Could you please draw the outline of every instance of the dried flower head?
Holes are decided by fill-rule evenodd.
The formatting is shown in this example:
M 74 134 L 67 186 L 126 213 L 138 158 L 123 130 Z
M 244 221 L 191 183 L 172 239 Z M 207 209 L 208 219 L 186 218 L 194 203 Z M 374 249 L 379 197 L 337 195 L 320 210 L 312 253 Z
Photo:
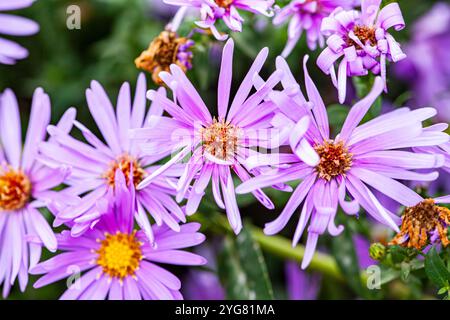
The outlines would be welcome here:
M 399 245 L 420 250 L 431 242 L 432 243 L 440 241 L 444 247 L 448 246 L 450 242 L 448 238 L 448 228 L 450 225 L 450 209 L 436 205 L 434 199 L 425 199 L 425 200 L 412 207 L 407 207 L 404 211 L 402 219 L 402 223 L 400 231 L 389 244 L 392 245 Z
M 194 44 L 192 40 L 184 37 L 180 37 L 174 32 L 166 30 L 159 34 L 150 44 L 147 50 L 143 51 L 139 57 L 134 60 L 137 68 L 147 71 L 152 74 L 152 78 L 155 83 L 159 85 L 163 85 L 163 81 L 160 79 L 159 74 L 162 71 L 170 71 L 170 64 L 176 64 L 185 72 L 192 68 L 192 59 L 193 55 L 191 49 Z

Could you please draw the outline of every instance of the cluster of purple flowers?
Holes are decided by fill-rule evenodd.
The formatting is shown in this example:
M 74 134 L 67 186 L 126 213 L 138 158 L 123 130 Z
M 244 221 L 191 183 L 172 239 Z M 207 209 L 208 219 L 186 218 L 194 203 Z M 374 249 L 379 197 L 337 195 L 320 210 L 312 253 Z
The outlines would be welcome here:
M 308 55 L 303 59 L 304 93 L 292 74 L 288 64 L 281 56 L 276 59 L 276 70 L 265 80 L 259 75 L 268 56 L 267 47 L 260 51 L 235 93 L 231 98 L 234 42 L 230 38 L 224 46 L 218 82 L 216 116 L 212 115 L 201 96 L 179 65 L 175 64 L 157 75 L 167 87 L 148 91 L 144 74 L 138 77 L 134 98 L 128 83 L 122 84 L 115 107 L 100 84 L 94 80 L 86 91 L 87 106 L 103 138 L 98 137 L 76 119 L 76 109 L 68 109 L 56 125 L 50 125 L 50 97 L 40 87 L 34 93 L 28 130 L 23 148 L 18 103 L 13 92 L 8 89 L 0 94 L 0 281 L 5 298 L 17 278 L 21 289 L 25 290 L 29 273 L 43 276 L 33 285 L 38 288 L 68 277 L 74 273 L 82 274 L 62 295 L 62 299 L 182 299 L 180 279 L 159 264 L 194 266 L 207 264 L 206 258 L 184 249 L 200 245 L 205 239 L 198 223 L 187 223 L 187 217 L 196 213 L 209 186 L 217 207 L 225 210 L 232 230 L 238 235 L 243 225 L 235 194 L 251 193 L 267 209 L 275 209 L 273 203 L 262 189 L 267 187 L 293 193 L 279 216 L 263 228 L 266 235 L 278 234 L 288 223 L 297 209 L 301 212 L 292 242 L 295 247 L 306 231 L 306 251 L 301 265 L 304 270 L 312 260 L 320 236 L 326 233 L 337 237 L 345 227 L 334 222 L 340 208 L 346 215 L 358 215 L 362 208 L 374 219 L 398 232 L 401 219 L 375 194 L 380 193 L 402 206 L 423 210 L 426 200 L 403 182 L 432 181 L 438 178 L 438 169 L 450 170 L 449 139 L 445 122 L 427 126 L 423 124 L 437 115 L 435 108 L 399 108 L 366 122 L 361 122 L 375 101 L 386 88 L 386 61 L 399 61 L 405 57 L 399 45 L 387 31 L 391 26 L 398 31 L 405 26 L 398 4 L 392 3 L 380 9 L 381 0 L 362 0 L 362 12 L 351 9 L 356 1 L 296 0 L 278 12 L 274 22 L 278 24 L 292 16 L 285 56 L 291 50 L 303 31 L 307 29 L 309 46 L 328 44 L 316 62 L 323 71 L 330 74 L 339 91 L 339 101 L 345 100 L 347 76 L 376 75 L 371 91 L 352 106 L 340 132 L 332 137 L 326 106 L 307 69 Z M 241 31 L 242 18 L 237 9 L 272 15 L 273 0 L 165 0 L 166 3 L 197 8 L 201 15 L 200 27 L 209 28 L 218 39 L 226 38 L 216 30 L 215 24 L 220 18 L 232 31 Z M 16 17 L 0 16 L 0 33 L 23 35 L 38 31 L 34 23 Z M 26 51 L 1 38 L 0 62 L 11 63 L 25 56 Z M 33 1 L 20 0 L 0 1 L 0 11 L 29 6 Z M 54 217 L 54 227 L 65 225 L 66 230 L 55 235 L 39 208 L 46 208 Z M 429 233 L 435 241 L 450 222 L 443 217 Z M 59 253 L 47 261 L 39 262 L 42 246 Z M 287 265 L 288 273 L 297 278 L 290 283 L 305 281 L 293 265 Z M 85 140 L 75 139 L 70 133 L 76 128 Z M 14 19 L 9 30 L 1 19 Z M 449 196 L 436 199 L 436 203 L 450 202 Z M 400 242 L 412 239 L 414 235 L 404 234 Z M 333 64 L 341 58 L 336 76 Z M 294 296 L 302 295 L 295 288 L 290 288 Z M 301 181 L 294 189 L 287 183 Z M 153 102 L 147 109 L 147 99 Z

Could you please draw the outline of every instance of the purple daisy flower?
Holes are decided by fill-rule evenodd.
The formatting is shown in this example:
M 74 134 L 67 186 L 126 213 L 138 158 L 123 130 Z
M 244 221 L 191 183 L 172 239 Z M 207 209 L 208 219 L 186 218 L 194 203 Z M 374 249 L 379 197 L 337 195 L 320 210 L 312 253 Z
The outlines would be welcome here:
M 65 251 L 52 258 L 36 265 L 30 272 L 44 275 L 33 285 L 36 289 L 68 277 L 75 272 L 84 274 L 71 284 L 60 299 L 101 300 L 105 299 L 122 300 L 137 300 L 142 299 L 149 300 L 160 299 L 164 300 L 183 299 L 180 292 L 181 282 L 176 276 L 156 264 L 189 265 L 202 265 L 207 262 L 203 257 L 180 249 L 198 245 L 205 240 L 204 235 L 197 232 L 201 226 L 197 223 L 189 223 L 182 226 L 179 232 L 175 232 L 166 226 L 153 227 L 153 233 L 158 243 L 157 247 L 151 245 L 143 231 L 134 230 L 133 217 L 136 213 L 134 188 L 128 184 L 122 171 L 117 168 L 115 183 L 115 201 L 111 203 L 103 202 L 98 205 L 104 213 L 94 229 L 89 230 L 79 237 L 75 238 L 67 230 L 57 235 L 59 249 Z
M 416 183 L 415 186 L 426 187 L 428 195 L 432 195 L 442 191 L 446 194 L 450 192 L 450 186 L 448 182 L 450 177 L 450 143 L 446 143 L 439 146 L 418 147 L 414 148 L 415 153 L 416 152 L 434 154 L 441 154 L 444 158 L 444 164 L 439 170 L 439 177 L 435 181 L 423 183 Z M 442 129 L 442 131 L 449 127 L 447 124 L 442 124 L 433 126 L 429 127 L 429 128 L 436 131 Z
M 89 109 L 106 143 L 104 143 L 87 128 L 76 120 L 73 124 L 80 130 L 87 143 L 79 141 L 55 126 L 51 126 L 47 129 L 53 140 L 40 146 L 41 160 L 50 166 L 59 166 L 64 165 L 72 167 L 72 174 L 65 183 L 70 187 L 66 191 L 78 195 L 83 195 L 83 201 L 75 206 L 71 206 L 59 212 L 55 220 L 55 226 L 71 221 L 72 235 L 79 235 L 95 225 L 102 213 L 98 208 L 98 203 L 105 200 L 110 200 L 114 195 L 114 188 L 117 168 L 121 170 L 125 176 L 127 183 L 135 187 L 146 177 L 157 170 L 159 166 L 152 164 L 170 154 L 162 152 L 157 155 L 144 155 L 136 143 L 130 140 L 128 136 L 129 129 L 138 128 L 145 126 L 150 116 L 158 116 L 162 114 L 163 110 L 156 102 L 146 114 L 146 82 L 145 77 L 142 73 L 138 78 L 135 98 L 132 104 L 129 83 L 124 83 L 121 87 L 118 98 L 116 114 L 107 94 L 99 83 L 94 80 L 91 84 L 91 88 L 87 89 L 86 94 Z M 166 224 L 175 231 L 180 231 L 178 220 L 186 222 L 184 213 L 171 196 L 175 194 L 174 186 L 176 179 L 182 172 L 180 167 L 173 167 L 158 178 L 153 180 L 147 189 L 136 192 L 136 206 L 135 219 L 153 244 L 154 237 L 146 211 L 152 216 L 157 225 Z M 166 91 L 162 88 L 158 91 L 163 97 Z
M 366 76 L 370 71 L 374 74 L 380 74 L 386 87 L 386 60 L 397 62 L 407 57 L 402 51 L 399 44 L 387 30 L 393 27 L 397 31 L 402 30 L 405 25 L 399 5 L 395 3 L 391 3 L 380 9 L 381 0 L 362 0 L 362 12 L 354 10 L 348 11 L 338 7 L 331 15 L 323 20 L 321 28 L 323 35 L 328 36 L 327 45 L 318 58 L 317 64 L 324 73 L 330 74 L 334 85 L 338 90 L 340 103 L 345 102 L 347 76 Z M 334 64 L 340 58 L 337 77 Z
M 28 130 L 24 146 L 22 150 L 22 133 L 18 103 L 14 93 L 7 88 L 0 96 L 0 284 L 3 284 L 3 297 L 7 296 L 17 276 L 20 288 L 24 292 L 28 279 L 28 269 L 36 264 L 40 257 L 42 243 L 49 251 L 55 251 L 57 247 L 56 238 L 51 228 L 38 209 L 46 206 L 53 211 L 59 207 L 59 203 L 73 203 L 76 199 L 61 192 L 52 191 L 53 188 L 61 184 L 70 173 L 69 169 L 63 166 L 52 169 L 44 166 L 36 160 L 38 150 L 37 145 L 46 138 L 46 128 L 49 123 L 51 109 L 49 96 L 40 87 L 34 93 Z M 63 118 L 58 125 L 63 131 L 69 125 L 67 118 Z
M 235 32 L 242 32 L 242 23 L 244 20 L 239 13 L 237 9 L 263 15 L 269 16 L 273 16 L 272 7 L 275 0 L 164 0 L 165 3 L 182 7 L 182 11 L 185 7 L 199 10 L 201 20 L 196 22 L 199 27 L 211 30 L 212 34 L 219 40 L 226 40 L 228 36 L 220 33 L 215 26 L 216 20 L 222 20 L 229 29 Z
M 337 7 L 341 7 L 345 9 L 351 9 L 354 5 L 355 0 L 292 0 L 289 4 L 279 10 L 273 20 L 273 25 L 279 25 L 284 23 L 289 19 L 288 34 L 288 40 L 285 48 L 282 53 L 282 57 L 287 57 L 291 52 L 299 40 L 304 30 L 306 33 L 308 47 L 312 50 L 316 49 L 318 43 L 320 47 L 323 47 L 325 43 L 324 37 L 321 33 L 321 28 L 322 20 L 330 15 Z
M 446 133 L 438 131 L 429 131 L 422 127 L 422 122 L 436 114 L 433 108 L 423 108 L 412 111 L 406 107 L 386 114 L 358 126 L 371 105 L 382 92 L 384 85 L 380 77 L 376 78 L 373 88 L 367 96 L 352 107 L 340 133 L 334 140 L 330 137 L 328 117 L 324 103 L 306 68 L 307 56 L 304 61 L 305 80 L 308 102 L 298 89 L 295 95 L 289 97 L 281 92 L 274 91 L 270 96 L 282 111 L 277 120 L 280 124 L 292 130 L 289 140 L 294 154 L 260 155 L 249 157 L 246 162 L 249 169 L 264 165 L 274 165 L 279 167 L 245 182 L 235 189 L 238 194 L 246 193 L 258 189 L 297 179 L 302 180 L 278 218 L 265 226 L 264 232 L 269 235 L 275 234 L 284 228 L 297 208 L 303 203 L 299 222 L 293 240 L 295 247 L 309 222 L 308 235 L 305 256 L 302 262 L 302 269 L 307 267 L 313 255 L 319 236 L 328 230 L 329 234 L 336 236 L 342 232 L 344 226 L 335 226 L 334 219 L 339 205 L 347 214 L 354 215 L 358 213 L 360 206 L 378 221 L 398 230 L 399 218 L 383 206 L 374 195 L 371 189 L 375 189 L 405 206 L 411 206 L 423 200 L 420 196 L 396 180 L 416 180 L 429 181 L 437 178 L 437 172 L 422 174 L 413 170 L 436 168 L 443 165 L 444 159 L 442 155 L 415 153 L 403 149 L 413 147 L 439 145 L 450 139 Z M 282 81 L 284 88 L 298 88 L 285 60 L 279 56 L 276 67 L 284 71 L 285 77 Z M 314 166 L 308 163 L 319 163 Z
M 0 13 L 0 34 L 11 36 L 26 36 L 36 34 L 39 30 L 39 25 L 35 22 L 26 18 L 13 15 Z M 18 44 L 10 40 L 0 37 L 0 63 L 12 65 L 18 60 L 25 59 L 28 55 L 28 51 Z M 8 11 L 26 8 L 31 6 L 36 0 L 0 0 L 0 11 Z
M 184 171 L 177 185 L 177 200 L 180 201 L 187 197 L 186 214 L 190 215 L 196 212 L 205 190 L 211 181 L 214 199 L 219 207 L 226 210 L 229 221 L 236 234 L 240 231 L 242 224 L 234 190 L 232 170 L 242 182 L 259 173 L 262 169 L 248 170 L 243 163 L 248 156 L 257 153 L 252 147 L 269 148 L 277 147 L 279 142 L 278 131 L 272 128 L 271 121 L 277 108 L 272 102 L 263 100 L 266 96 L 280 80 L 283 71 L 277 71 L 255 92 L 249 96 L 254 75 L 260 71 L 268 55 L 268 48 L 264 49 L 260 52 L 238 90 L 229 108 L 234 43 L 231 38 L 224 47 L 218 89 L 218 118 L 213 117 L 198 93 L 181 69 L 175 65 L 171 65 L 171 74 L 162 71 L 159 76 L 173 92 L 176 98 L 174 103 L 159 92 L 149 91 L 148 98 L 163 108 L 172 117 L 153 117 L 150 121 L 152 127 L 132 130 L 131 134 L 134 139 L 144 139 L 150 141 L 140 147 L 149 154 L 172 153 L 172 158 L 160 168 L 147 177 L 137 187 L 143 189 L 152 182 L 156 177 L 184 159 L 189 155 Z M 268 208 L 274 208 L 273 203 L 261 190 L 255 189 L 253 195 Z
M 404 79 L 411 84 L 414 94 L 411 101 L 414 106 L 430 105 L 435 107 L 439 111 L 438 118 L 449 123 L 450 119 L 450 68 L 447 62 L 450 61 L 450 52 L 448 49 L 450 46 L 450 5 L 447 3 L 439 2 L 434 5 L 432 9 L 415 23 L 412 29 L 413 39 L 404 46 L 404 50 L 407 55 L 407 59 L 396 65 L 394 70 L 398 76 Z

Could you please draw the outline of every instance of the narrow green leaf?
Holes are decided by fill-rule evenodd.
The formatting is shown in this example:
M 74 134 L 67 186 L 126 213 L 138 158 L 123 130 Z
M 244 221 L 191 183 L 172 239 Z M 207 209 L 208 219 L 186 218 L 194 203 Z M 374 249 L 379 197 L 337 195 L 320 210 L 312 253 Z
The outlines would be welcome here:
M 358 259 L 356 253 L 352 236 L 352 234 L 349 227 L 346 227 L 343 232 L 340 236 L 332 239 L 332 252 L 341 271 L 344 275 L 350 287 L 360 296 L 368 299 L 370 294 L 368 289 L 364 287 L 361 281 L 361 277 Z
M 244 228 L 236 238 L 232 237 L 227 237 L 224 242 L 224 247 L 218 258 L 218 270 L 221 281 L 224 286 L 229 299 L 264 299 L 262 300 L 274 299 L 272 287 L 269 277 L 265 261 L 259 246 L 254 240 L 250 232 Z
M 382 266 L 381 267 L 381 278 L 380 285 L 382 286 L 392 281 L 397 279 L 401 276 L 401 272 L 398 270 L 393 269 Z
M 445 287 L 450 279 L 450 273 L 445 266 L 444 262 L 440 257 L 435 248 L 434 247 L 426 254 L 425 265 L 425 271 L 430 280 L 437 286 L 440 288 Z

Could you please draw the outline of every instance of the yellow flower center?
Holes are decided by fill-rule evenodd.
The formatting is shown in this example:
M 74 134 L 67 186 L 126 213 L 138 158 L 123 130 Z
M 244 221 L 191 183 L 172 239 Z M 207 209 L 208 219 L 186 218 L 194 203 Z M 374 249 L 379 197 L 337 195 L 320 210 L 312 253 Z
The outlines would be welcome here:
M 103 177 L 107 180 L 107 184 L 114 188 L 115 182 L 115 174 L 118 168 L 122 171 L 125 177 L 127 185 L 130 183 L 131 165 L 133 169 L 133 184 L 136 186 L 145 178 L 146 174 L 145 170 L 141 168 L 139 161 L 135 158 L 126 154 L 117 158 L 117 160 L 113 161 L 110 165 L 109 169 L 104 173 Z
M 135 235 L 135 231 L 131 234 L 127 234 L 119 232 L 113 235 L 107 233 L 105 239 L 99 240 L 101 243 L 100 249 L 96 251 L 98 254 L 97 264 L 102 267 L 104 273 L 108 275 L 112 278 L 118 278 L 122 279 L 128 276 L 133 276 L 138 268 L 139 268 L 140 262 L 143 258 L 141 249 L 142 243 L 137 240 Z
M 221 160 L 228 160 L 233 159 L 235 155 L 237 150 L 239 138 L 241 135 L 241 129 L 234 125 L 225 122 L 224 120 L 218 121 L 214 119 L 212 124 L 209 127 L 203 128 L 200 131 L 203 147 L 203 151 L 208 153 L 213 156 Z
M 344 145 L 343 142 L 336 143 L 332 140 L 328 141 L 324 141 L 324 143 L 314 147 L 320 158 L 320 162 L 316 167 L 319 177 L 328 181 L 340 175 L 345 175 L 346 172 L 351 168 L 353 156 Z
M 20 209 L 24 207 L 30 199 L 31 195 L 31 183 L 28 177 L 20 170 L 15 170 L 9 167 L 8 170 L 4 171 L 0 168 L 0 211 L 12 211 Z
M 450 210 L 446 208 L 435 205 L 434 200 L 432 199 L 427 199 L 413 207 L 405 208 L 402 218 L 402 224 L 399 232 L 389 244 L 392 245 L 401 245 L 405 247 L 412 247 L 420 250 L 421 249 L 428 244 L 429 232 L 436 232 L 444 247 L 448 246 L 450 242 L 448 238 L 448 226 L 450 226 Z M 407 241 L 403 240 L 407 237 Z

